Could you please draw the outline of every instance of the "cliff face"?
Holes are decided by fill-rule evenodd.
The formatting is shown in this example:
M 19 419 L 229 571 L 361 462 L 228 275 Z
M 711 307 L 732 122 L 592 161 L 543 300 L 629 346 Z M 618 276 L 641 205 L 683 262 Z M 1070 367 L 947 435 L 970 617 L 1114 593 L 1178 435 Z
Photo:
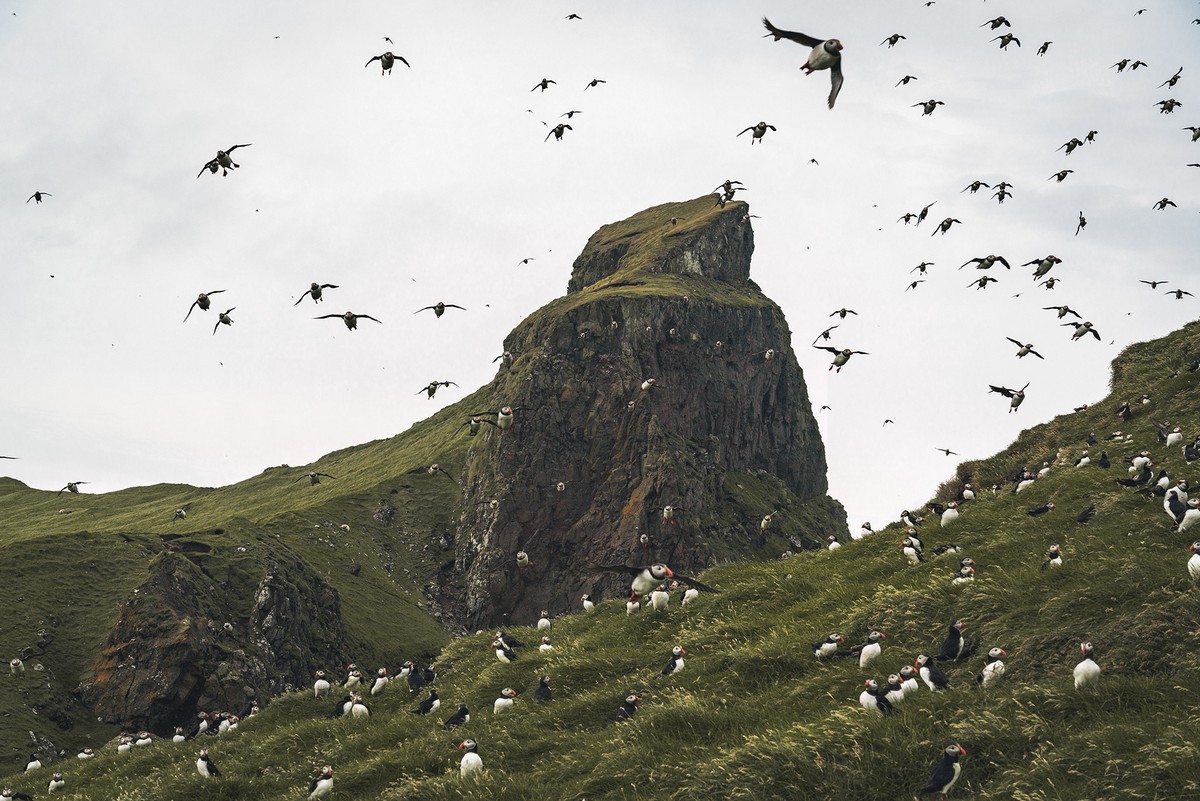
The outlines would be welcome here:
M 754 235 L 744 202 L 717 209 L 707 197 L 653 208 L 594 233 L 575 264 L 568 295 L 531 315 L 504 342 L 513 359 L 491 385 L 496 404 L 517 407 L 514 428 L 502 436 L 494 429 L 479 437 L 468 457 L 465 511 L 457 530 L 454 566 L 444 570 L 441 601 L 470 627 L 536 618 L 539 611 L 577 609 L 581 592 L 608 597 L 628 591 L 628 579 L 598 568 L 661 561 L 688 575 L 723 558 L 772 557 L 791 545 L 845 530 L 845 512 L 827 496 L 824 450 L 781 310 L 748 279 Z M 770 543 L 759 536 L 760 519 L 777 511 Z M 519 569 L 514 554 L 526 550 L 533 564 Z M 663 521 L 662 506 L 676 509 L 673 519 Z
M 118 618 L 94 663 L 94 678 L 78 687 L 77 693 L 98 717 L 130 727 L 168 735 L 176 725 L 193 726 L 198 710 L 228 710 L 241 714 L 257 700 L 265 701 L 287 688 L 306 685 L 313 665 L 344 664 L 346 645 L 338 594 L 301 562 L 276 561 L 261 573 L 248 610 L 232 598 L 230 593 L 185 556 L 165 552 L 150 563 L 150 577 L 121 605 Z

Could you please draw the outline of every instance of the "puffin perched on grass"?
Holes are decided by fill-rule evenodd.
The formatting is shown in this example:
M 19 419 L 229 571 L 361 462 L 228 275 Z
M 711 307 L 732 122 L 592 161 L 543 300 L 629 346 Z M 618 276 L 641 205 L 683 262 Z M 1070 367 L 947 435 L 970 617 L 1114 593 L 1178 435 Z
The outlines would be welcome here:
M 950 744 L 944 750 L 941 761 L 937 764 L 923 787 L 918 791 L 918 795 L 939 795 L 944 800 L 950 790 L 959 779 L 962 771 L 960 760 L 967 755 L 965 748 L 958 744 Z

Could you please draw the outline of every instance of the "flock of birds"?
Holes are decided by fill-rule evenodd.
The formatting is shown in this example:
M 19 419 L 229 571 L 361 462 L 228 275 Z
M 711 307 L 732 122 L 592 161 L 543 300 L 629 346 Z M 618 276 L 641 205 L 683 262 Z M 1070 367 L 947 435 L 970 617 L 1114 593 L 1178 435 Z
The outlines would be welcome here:
M 937 664 L 960 664 L 976 651 L 963 635 L 968 623 L 959 618 L 951 622 L 938 653 L 921 653 L 888 675 L 885 682 L 867 678 L 858 699 L 861 706 L 877 714 L 890 714 L 924 685 L 936 693 L 950 689 L 952 679 Z M 1174 532 L 1184 532 L 1200 522 L 1200 499 L 1189 499 L 1187 480 L 1174 480 L 1144 450 L 1126 458 L 1129 477 L 1115 480 L 1123 487 L 1160 498 Z M 626 614 L 634 614 L 644 607 L 666 611 L 672 592 L 688 584 L 682 602 L 685 606 L 703 592 L 719 591 L 660 563 L 648 566 L 612 566 L 632 576 Z M 802 68 L 806 74 L 828 70 L 832 82 L 826 105 L 832 110 L 844 85 L 841 40 L 781 29 L 763 17 L 767 37 L 794 42 L 810 49 Z M 395 679 L 381 666 L 368 690 L 372 697 L 385 691 L 394 680 L 403 680 L 412 694 L 428 686 L 430 694 L 411 712 L 425 717 L 439 711 L 442 703 L 435 688 L 436 664 L 422 669 L 408 661 Z M 864 671 L 873 668 L 882 656 L 884 631 L 872 631 L 863 644 L 844 650 L 845 638 L 835 631 L 811 646 L 819 661 L 853 656 Z M 960 743 L 950 743 L 919 793 L 945 796 L 960 778 L 965 749 Z M 328 717 L 369 718 L 363 693 L 368 691 L 365 673 L 350 664 L 341 697 Z M 899 550 L 908 564 L 915 566 L 927 561 L 920 527 L 927 519 L 905 511 L 900 515 L 905 527 Z M 237 729 L 239 715 L 202 713 L 197 727 L 190 733 L 178 728 L 172 740 L 176 744 Z M 979 499 L 968 482 L 948 506 L 929 505 L 943 530 L 953 527 Z M 1073 670 L 1076 689 L 1096 688 L 1101 672 L 1093 643 L 1080 642 L 1081 659 Z M 505 407 L 473 414 L 460 427 L 475 435 L 485 423 L 505 433 L 520 407 Z M 985 688 L 1004 678 L 1007 650 L 991 646 L 974 676 L 975 684 Z M 1042 307 L 1061 320 L 1069 315 L 1079 319 L 1058 324 L 1072 329 L 1071 341 L 1102 337 L 1095 325 L 1065 304 Z M 1048 274 L 1064 260 L 1051 253 L 1025 262 L 1036 285 L 1052 291 L 1059 279 Z M 816 344 L 830 339 L 839 322 L 820 333 L 811 346 L 833 354 L 829 369 L 840 372 L 854 355 L 870 355 L 865 351 Z M 240 169 L 231 154 L 253 143 L 230 145 L 205 162 L 196 178 Z M 490 644 L 499 663 L 515 662 L 523 643 L 500 630 Z M 467 777 L 483 769 L 477 742 L 461 740 L 460 775 Z M 1000 205 L 1013 195 L 1011 182 L 990 183 L 976 179 L 959 192 L 973 195 L 985 187 Z M 1036 471 L 1026 467 L 1010 480 L 1012 493 L 1023 492 L 1050 473 L 1052 466 L 1046 462 Z M 1011 272 L 1012 266 L 1004 255 L 991 253 L 966 259 L 957 269 L 991 270 L 998 265 Z M 333 767 L 325 766 L 309 785 L 308 799 L 322 798 L 333 790 Z M 314 281 L 292 304 L 323 302 L 325 291 L 340 289 L 339 285 Z M 1086 449 L 1075 459 L 1058 459 L 1059 466 L 1110 468 L 1106 449 L 1094 462 Z M 341 319 L 348 331 L 355 331 L 359 320 L 383 322 L 370 314 L 349 311 L 318 316 L 313 319 Z M 974 581 L 978 563 L 964 555 L 950 579 L 956 586 Z M 118 738 L 117 753 L 125 753 L 159 739 L 147 731 Z M 1025 398 L 1028 381 L 1020 390 L 991 384 L 989 390 L 1009 399 L 1009 412 L 1017 411 Z M 685 647 L 673 645 L 661 674 L 668 677 L 684 669 Z M 195 763 L 199 776 L 216 779 L 222 775 L 206 749 L 201 749 Z M 615 711 L 615 722 L 635 716 L 642 696 L 630 692 Z M 366 68 L 378 61 L 384 76 L 399 62 L 410 67 L 406 58 L 388 51 L 367 60 Z M 497 716 L 513 709 L 520 692 L 506 686 L 493 704 Z M 1160 439 L 1166 448 L 1182 445 L 1183 433 L 1155 420 Z M 182 320 L 186 323 L 194 311 L 208 312 L 218 289 L 199 293 Z M 440 725 L 446 730 L 469 724 L 471 713 L 464 702 Z M 1066 155 L 1095 142 L 1098 132 L 1092 129 L 1082 138 L 1074 137 L 1057 148 Z M 1026 338 L 1005 337 L 1017 348 L 1015 357 L 1045 359 Z M 545 611 L 537 624 L 540 652 L 552 650 L 549 616 Z M 1193 581 L 1200 582 L 1200 543 L 1192 542 L 1186 570 Z M 752 146 L 777 127 L 762 120 L 736 135 L 749 133 Z M 742 188 L 739 181 L 726 181 L 718 187 L 717 202 L 724 206 Z M 552 701 L 551 677 L 543 675 L 531 695 L 539 703 Z M 896 220 L 920 228 L 936 200 Z M 1055 569 L 1065 563 L 1063 548 L 1052 543 L 1041 567 Z M 323 671 L 317 672 L 312 690 L 318 699 L 329 696 L 333 687 Z M 949 216 L 934 224 L 930 236 L 945 235 L 963 220 Z M 904 291 L 918 290 L 933 263 L 924 261 L 911 270 L 923 277 L 912 280 Z M 217 312 L 212 334 L 231 323 L 236 306 Z M 457 386 L 454 382 L 434 380 L 416 392 L 432 399 L 440 387 Z M 946 102 L 933 98 L 912 105 L 931 117 Z M 1187 464 L 1200 458 L 1199 435 L 1182 449 Z M 1005 32 L 992 39 L 1002 50 L 1022 42 L 1012 32 Z M 1112 66 L 1120 73 L 1149 66 L 1141 60 L 1123 59 Z M 432 310 L 437 318 L 461 305 L 439 302 L 413 312 Z M 982 291 L 999 280 L 986 273 L 966 286 Z M 1032 518 L 1054 513 L 1055 503 L 1048 501 L 1027 511 Z M 545 136 L 560 142 L 571 124 L 556 123 Z M 1164 115 L 1184 104 L 1171 97 L 1155 104 Z M 994 31 L 1012 24 L 1000 15 L 980 25 Z M 1085 525 L 1096 515 L 1094 504 L 1075 516 L 1077 525 Z M 66 786 L 62 774 L 55 772 L 47 789 L 52 794 Z M 1062 168 L 1046 179 L 1062 184 L 1076 171 Z M 935 557 L 964 550 L 952 543 L 931 549 Z M 907 38 L 897 32 L 879 43 L 891 49 Z M 1165 196 L 1151 207 L 1161 212 L 1178 205 Z M 26 200 L 40 204 L 53 194 L 38 189 Z M 557 82 L 543 77 L 530 91 L 546 91 Z M 78 493 L 85 481 L 71 481 L 58 492 Z M 1181 79 L 1182 67 L 1159 86 L 1173 88 Z M 305 475 L 314 486 L 330 474 L 313 471 Z M 1178 300 L 1193 293 L 1177 288 L 1162 293 Z M 844 321 L 856 311 L 843 307 L 830 314 Z M 32 753 L 25 770 L 41 770 L 41 760 Z M 1130 442 L 1129 436 L 1118 432 L 1108 438 L 1116 445 Z M 874 533 L 869 522 L 851 538 L 860 539 Z M 24 674 L 24 665 L 16 658 L 9 665 L 14 675 Z M 1083 233 L 1088 221 L 1080 210 L 1075 235 Z M 418 472 L 449 475 L 436 463 Z M 1128 402 L 1116 411 L 1126 421 L 1133 415 Z M 595 603 L 587 594 L 581 599 L 585 612 L 592 612 Z M 4 789 L 0 800 L 30 796 Z M 1193 142 L 1200 141 L 1200 126 L 1188 126 Z M 1053 42 L 1041 44 L 1036 55 L 1044 57 Z M 1167 281 L 1140 280 L 1154 290 Z M 590 89 L 606 82 L 594 77 L 583 89 Z M 831 534 L 827 546 L 834 550 L 842 544 Z M 906 75 L 896 84 L 906 86 L 918 77 Z M 78 759 L 92 758 L 94 749 L 84 748 Z M 655 379 L 646 379 L 642 392 L 655 387 Z M 520 552 L 517 563 L 529 563 L 528 553 Z M 671 507 L 664 507 L 663 521 L 671 520 Z M 1003 489 L 998 482 L 989 489 L 994 496 Z M 176 510 L 175 519 L 187 517 L 185 508 Z M 561 116 L 571 119 L 581 111 L 570 110 Z M 762 522 L 764 531 L 772 522 L 769 514 Z M 1089 435 L 1088 448 L 1099 443 Z M 511 353 L 496 358 L 511 362 Z

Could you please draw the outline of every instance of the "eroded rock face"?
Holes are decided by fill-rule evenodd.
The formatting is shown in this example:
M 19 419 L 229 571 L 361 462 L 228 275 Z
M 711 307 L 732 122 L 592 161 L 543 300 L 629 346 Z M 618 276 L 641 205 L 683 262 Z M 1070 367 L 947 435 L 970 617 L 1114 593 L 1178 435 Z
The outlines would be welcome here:
M 662 562 L 689 575 L 723 558 L 775 557 L 782 548 L 763 547 L 758 523 L 765 514 L 778 510 L 782 534 L 820 536 L 845 532 L 845 513 L 828 496 L 824 450 L 782 312 L 747 278 L 753 237 L 744 203 L 713 211 L 710 197 L 653 209 L 597 231 L 577 261 L 566 305 L 559 300 L 525 320 L 504 342 L 517 359 L 492 382 L 497 405 L 519 406 L 512 431 L 502 436 L 491 429 L 473 445 L 467 469 L 465 511 L 456 533 L 454 565 L 443 571 L 441 603 L 470 629 L 508 622 L 531 623 L 541 610 L 574 611 L 583 592 L 606 597 L 628 592 L 628 578 L 598 571 L 605 566 Z M 525 550 L 533 564 L 518 569 L 514 554 Z M 661 519 L 666 504 L 677 510 L 670 521 Z
M 80 685 L 76 692 L 97 716 L 130 729 L 145 729 L 166 735 L 177 725 L 194 725 L 198 710 L 226 711 L 242 715 L 255 700 L 265 700 L 290 685 L 306 685 L 313 664 L 345 664 L 346 639 L 337 592 L 300 561 L 276 562 L 266 569 L 253 595 L 252 607 L 239 609 L 228 593 L 183 555 L 165 553 L 150 563 L 150 576 L 120 607 L 119 617 L 94 663 L 94 679 Z

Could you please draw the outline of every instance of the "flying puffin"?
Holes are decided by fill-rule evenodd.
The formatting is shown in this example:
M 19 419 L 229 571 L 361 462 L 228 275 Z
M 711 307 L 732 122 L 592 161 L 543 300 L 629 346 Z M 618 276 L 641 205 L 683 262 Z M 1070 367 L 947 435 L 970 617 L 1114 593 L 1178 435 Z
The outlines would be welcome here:
M 470 720 L 470 715 L 467 704 L 460 703 L 458 710 L 441 724 L 443 729 L 449 729 L 461 725 L 469 724 Z
M 445 312 L 447 308 L 454 308 L 462 310 L 466 310 L 465 308 L 455 304 L 449 304 L 442 302 L 438 302 L 438 303 L 418 309 L 414 314 L 418 314 L 420 311 L 429 310 L 433 310 L 436 318 L 440 318 Z
M 211 302 L 210 295 L 217 294 L 227 291 L 225 290 L 216 290 L 214 291 L 200 293 L 189 309 L 184 322 L 189 318 L 192 311 L 198 307 L 203 311 L 207 311 L 211 306 Z
M 831 91 L 828 98 L 828 107 L 832 110 L 842 87 L 844 78 L 841 67 L 841 53 L 843 46 L 839 39 L 822 40 L 802 33 L 783 30 L 776 27 L 764 16 L 763 24 L 775 41 L 787 39 L 812 49 L 805 64 L 801 68 L 807 74 L 826 69 L 830 69 L 831 79 Z
M 739 136 L 747 132 L 752 132 L 751 144 L 761 141 L 768 129 L 772 131 L 777 131 L 776 127 L 761 120 L 757 125 L 750 126 L 739 132 Z
M 501 692 L 499 697 L 494 701 L 493 708 L 493 713 L 497 715 L 505 713 L 511 710 L 514 705 L 518 691 L 512 688 L 504 688 Z
M 381 76 L 385 74 L 390 74 L 395 62 L 399 61 L 405 64 L 406 67 L 412 67 L 403 56 L 396 55 L 389 51 L 373 57 L 367 61 L 364 67 L 369 67 L 372 62 L 379 61 L 381 65 Z
M 66 491 L 75 494 L 79 494 L 79 485 L 90 483 L 86 481 L 75 481 L 71 482 L 67 482 L 66 486 L 65 486 L 56 493 L 56 497 Z
M 232 326 L 233 319 L 229 316 L 232 311 L 236 310 L 236 306 L 218 314 L 217 322 L 214 325 L 213 334 L 214 336 L 220 325 Z
M 440 706 L 440 701 L 436 689 L 431 689 L 428 698 L 422 701 L 416 709 L 410 710 L 411 714 L 424 715 L 428 715 L 437 710 Z
M 44 197 L 53 197 L 50 193 L 41 191 L 39 190 L 34 193 L 27 199 L 26 204 L 32 200 L 36 202 L 35 205 L 40 205 Z
M 368 314 L 353 313 L 351 310 L 341 314 L 331 314 L 319 316 L 312 319 L 326 319 L 337 318 L 342 320 L 346 326 L 348 330 L 357 331 L 357 321 L 360 319 L 368 319 L 381 324 L 381 321 Z
M 1019 390 L 1015 390 L 1001 386 L 989 385 L 989 391 L 998 393 L 1005 397 L 1010 398 L 1010 413 L 1016 411 L 1025 398 L 1025 391 L 1029 385 L 1028 383 Z
M 312 781 L 308 789 L 308 799 L 311 801 L 322 798 L 329 794 L 333 788 L 333 770 L 331 766 L 325 766 L 321 773 Z
M 815 657 L 819 659 L 835 654 L 839 646 L 845 643 L 845 638 L 839 633 L 834 632 L 830 634 L 823 640 L 812 644 L 812 649 Z
M 319 302 L 322 300 L 323 290 L 330 288 L 339 288 L 338 285 L 326 284 L 322 284 L 315 282 L 311 282 L 309 290 L 308 288 L 293 305 L 299 305 L 306 296 L 310 296 L 314 302 Z
M 205 778 L 214 778 L 220 776 L 220 772 L 216 765 L 210 758 L 207 749 L 202 749 L 196 761 L 196 767 L 199 774 Z
M 814 348 L 824 350 L 835 355 L 829 369 L 831 370 L 835 369 L 838 374 L 844 365 L 845 366 L 852 356 L 856 354 L 863 355 L 871 355 L 867 352 L 852 350 L 848 348 L 844 349 L 839 349 L 827 346 L 813 346 Z
M 625 699 L 621 707 L 619 707 L 616 713 L 615 720 L 619 722 L 631 719 L 636 714 L 641 697 L 636 694 L 630 694 Z
M 1034 350 L 1033 345 L 1030 343 L 1023 344 L 1018 340 L 1010 337 L 1006 337 L 1007 340 L 1018 346 L 1019 350 L 1016 354 L 1018 358 L 1022 358 L 1027 355 L 1031 354 L 1040 359 L 1045 359 L 1042 355 Z
M 947 217 L 937 225 L 931 234 L 931 236 L 935 235 L 939 233 L 944 234 L 949 231 L 954 223 L 961 224 L 961 220 L 955 218 Z
M 965 648 L 965 641 L 962 634 L 968 624 L 962 619 L 957 619 L 948 626 L 947 634 L 936 659 L 944 661 L 956 661 L 962 656 Z
M 997 646 L 989 650 L 985 663 L 976 677 L 976 683 L 984 688 L 1004 676 L 1005 668 L 1002 658 L 1007 656 L 1007 652 Z
M 1088 687 L 1095 687 L 1099 680 L 1101 669 L 1094 659 L 1094 646 L 1090 641 L 1079 644 L 1082 658 L 1073 671 L 1076 690 Z
M 1045 569 L 1048 567 L 1061 567 L 1063 564 L 1063 556 L 1061 548 L 1058 544 L 1052 544 L 1049 549 L 1048 555 L 1041 565 L 1041 569 Z
M 860 693 L 859 702 L 864 708 L 882 715 L 892 713 L 893 705 L 888 699 L 885 692 L 881 691 L 875 679 L 869 679 L 864 682 L 864 690 Z
M 621 572 L 632 575 L 630 600 L 635 601 L 642 596 L 648 593 L 668 578 L 673 578 L 699 590 L 703 592 L 717 593 L 721 591 L 693 578 L 677 574 L 666 565 L 661 563 L 657 563 L 647 567 L 639 567 L 623 565 L 600 567 L 599 571 L 616 572 Z
M 483 764 L 478 752 L 477 743 L 471 739 L 466 739 L 457 747 L 464 752 L 460 765 L 460 777 L 465 778 L 482 770 Z
M 534 692 L 534 698 L 536 702 L 541 703 L 552 701 L 552 691 L 550 687 L 551 681 L 550 676 L 544 675 L 540 677 L 538 686 Z
M 958 780 L 963 770 L 959 760 L 967 755 L 965 748 L 957 744 L 951 744 L 945 748 L 941 760 L 934 768 L 924 786 L 918 790 L 918 795 L 932 794 L 940 795 L 944 800 L 950 790 Z
M 198 179 L 206 169 L 214 174 L 221 168 L 223 177 L 228 175 L 228 169 L 233 168 L 239 168 L 240 166 L 232 161 L 229 154 L 241 147 L 251 146 L 252 143 L 234 145 L 224 150 L 218 150 L 215 158 L 205 164 L 197 176 Z

